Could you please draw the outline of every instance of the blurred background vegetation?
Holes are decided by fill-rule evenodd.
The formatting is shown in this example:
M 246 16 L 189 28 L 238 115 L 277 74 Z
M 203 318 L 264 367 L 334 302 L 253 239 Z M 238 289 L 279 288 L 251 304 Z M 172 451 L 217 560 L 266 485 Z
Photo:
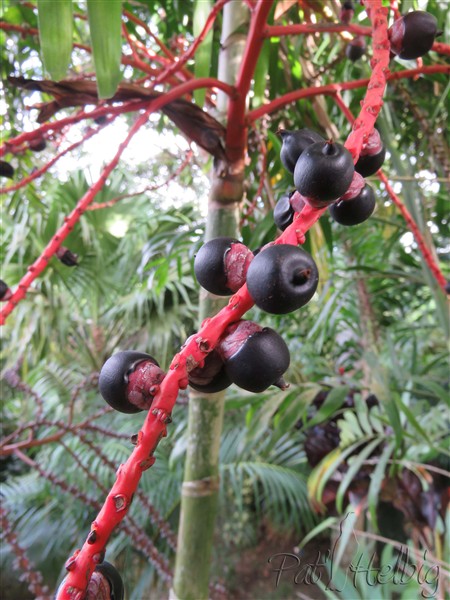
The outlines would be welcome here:
M 448 536 L 445 520 L 448 461 L 448 315 L 445 297 L 432 280 L 404 220 L 375 176 L 369 182 L 377 192 L 377 209 L 369 220 L 353 229 L 339 226 L 326 215 L 307 235 L 306 249 L 312 253 L 320 272 L 319 292 L 305 308 L 285 316 L 272 316 L 253 308 L 247 317 L 277 330 L 288 343 L 292 358 L 288 375 L 290 390 L 250 394 L 232 386 L 228 391 L 220 458 L 221 488 L 213 571 L 213 580 L 226 581 L 229 598 L 322 597 L 318 588 L 284 583 L 275 591 L 275 575 L 266 559 L 277 552 L 299 552 L 306 535 L 312 563 L 317 549 L 330 549 L 344 515 L 357 513 L 351 525 L 358 532 L 359 551 L 390 564 L 400 543 L 441 568 L 439 595 L 445 580 Z M 151 353 L 165 369 L 185 339 L 196 330 L 199 287 L 193 275 L 193 258 L 202 241 L 212 158 L 194 144 L 190 144 L 164 115 L 155 114 L 134 141 L 94 202 L 106 202 L 129 194 L 109 207 L 87 212 L 64 244 L 78 256 L 78 266 L 70 269 L 54 258 L 10 317 L 3 331 L 2 368 L 2 436 L 7 438 L 21 426 L 39 420 L 32 430 L 37 441 L 57 432 L 56 422 L 84 423 L 54 442 L 28 448 L 25 455 L 40 466 L 41 472 L 12 453 L 1 457 L 2 499 L 20 542 L 52 591 L 63 574 L 64 560 L 82 543 L 96 511 L 85 499 L 101 500 L 114 480 L 114 468 L 131 453 L 130 435 L 138 431 L 143 415 L 99 414 L 104 404 L 95 387 L 96 375 L 105 361 L 115 351 L 133 349 Z M 440 73 L 389 83 L 378 125 L 388 152 L 383 169 L 415 219 L 444 271 L 449 263 L 448 198 L 448 78 Z M 111 156 L 133 117 L 121 116 L 31 184 L 2 198 L 2 277 L 13 289 Z M 259 121 L 250 133 L 241 233 L 244 243 L 255 250 L 278 235 L 271 213 L 278 197 L 293 188 L 292 176 L 280 164 L 278 129 L 308 127 L 343 142 L 351 128 L 331 97 L 317 97 L 296 102 Z M 369 55 L 353 63 L 344 56 L 350 34 L 326 34 L 273 38 L 264 44 L 249 104 L 254 108 L 293 89 L 370 77 Z M 1 46 L 3 140 L 36 128 L 34 104 L 50 97 L 17 89 L 6 81 L 8 75 L 44 78 L 37 36 L 0 30 Z M 176 532 L 186 439 L 188 393 L 181 391 L 167 438 L 157 447 L 155 465 L 142 479 L 140 491 Z M 109 542 L 107 558 L 126 572 L 126 597 L 134 600 L 166 594 L 166 583 L 157 564 L 122 530 Z M 123 5 L 148 24 L 176 54 L 193 41 L 195 2 L 143 0 Z M 276 3 L 271 21 L 280 24 L 337 20 L 339 2 L 327 1 Z M 28 151 L 8 157 L 18 180 L 49 161 L 59 148 L 80 138 L 87 122 L 68 129 L 63 140 L 55 137 L 40 154 Z M 413 577 L 407 586 L 344 587 L 343 592 L 325 592 L 332 598 L 416 598 L 423 589 Z M 132 509 L 134 521 L 170 565 L 175 551 L 148 518 L 149 508 L 138 498 Z M 5 23 L 34 28 L 38 25 L 31 3 L 5 2 L 1 18 Z M 413 7 L 431 11 L 444 29 L 447 1 L 401 2 L 402 13 Z M 93 71 L 90 54 L 74 48 L 69 76 Z M 18 586 L 20 572 L 12 568 L 14 558 L 6 542 L 0 552 L 2 571 Z M 210 73 L 216 75 L 221 25 L 220 14 L 214 25 Z M 155 42 L 128 19 L 126 28 L 153 52 L 160 52 Z M 344 101 L 356 115 L 365 89 L 343 92 Z M 89 44 L 86 21 L 75 19 L 74 40 Z M 144 73 L 127 65 L 123 74 L 126 80 L 137 81 Z M 190 147 L 194 154 L 177 178 L 163 185 L 182 164 Z M 431 52 L 423 58 L 424 64 L 444 63 L 443 57 Z M 416 61 L 393 61 L 392 69 L 413 68 Z M 369 24 L 362 7 L 357 5 L 355 23 Z M 343 577 L 348 561 L 343 553 L 336 577 Z M 3 598 L 18 598 L 18 592 L 4 588 Z M 352 538 L 348 534 L 347 551 L 353 556 Z M 75 12 L 85 12 L 82 2 L 74 4 Z M 74 109 L 63 109 L 57 117 L 72 114 Z M 28 429 L 13 441 L 27 439 Z

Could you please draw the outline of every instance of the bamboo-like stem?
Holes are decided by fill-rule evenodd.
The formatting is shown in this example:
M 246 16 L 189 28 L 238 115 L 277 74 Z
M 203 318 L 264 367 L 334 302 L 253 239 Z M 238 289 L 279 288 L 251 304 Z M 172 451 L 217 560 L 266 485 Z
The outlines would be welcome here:
M 186 459 L 181 501 L 181 508 L 174 578 L 171 597 L 186 600 L 199 600 L 208 598 L 212 551 L 219 489 L 219 452 L 223 420 L 225 391 L 213 394 L 190 393 Z M 204 241 L 220 236 L 236 237 L 238 233 L 239 206 L 243 193 L 243 178 L 241 169 L 221 177 L 222 166 L 217 165 L 213 170 Z M 240 3 L 233 2 L 224 7 L 221 43 L 222 50 L 219 55 L 218 77 L 230 84 L 235 83 L 245 47 L 246 36 L 237 32 L 248 27 L 249 13 L 246 7 Z M 200 322 L 223 307 L 227 301 L 202 291 L 199 306 Z M 225 94 L 220 94 L 217 101 L 218 109 L 223 116 L 227 112 L 229 101 Z M 191 567 L 192 563 L 197 566 L 194 572 Z M 240 164 L 243 164 L 243 149 Z

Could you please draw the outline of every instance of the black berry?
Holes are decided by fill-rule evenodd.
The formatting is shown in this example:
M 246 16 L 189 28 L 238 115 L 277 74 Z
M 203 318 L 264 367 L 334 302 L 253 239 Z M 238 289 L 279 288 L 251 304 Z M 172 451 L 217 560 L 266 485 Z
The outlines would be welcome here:
M 165 375 L 154 358 L 145 353 L 133 351 L 117 352 L 107 360 L 101 370 L 99 380 L 99 390 L 105 401 L 117 411 L 129 414 L 149 409 L 154 396 Z
M 283 314 L 291 312 L 305 305 L 312 297 L 317 289 L 318 281 L 318 272 L 316 264 L 309 254 L 296 246 L 285 244 L 278 244 L 269 247 L 255 257 L 247 273 L 247 285 L 249 293 L 257 306 L 267 312 L 274 314 Z
M 243 389 L 256 393 L 262 392 L 271 385 L 277 385 L 284 390 L 287 386 L 282 377 L 289 366 L 290 360 L 289 351 L 286 344 L 280 335 L 270 328 L 263 328 L 250 321 L 241 320 L 228 326 L 217 348 L 225 364 L 225 370 L 231 381 Z
M 329 211 L 333 219 L 341 225 L 350 226 L 362 223 L 370 217 L 374 210 L 376 203 L 375 195 L 373 190 L 370 186 L 366 184 L 362 191 L 355 198 L 348 200 L 339 200 L 334 204 L 329 207 Z
M 424 11 L 413 11 L 397 19 L 389 29 L 388 33 L 391 45 L 391 52 L 400 58 L 405 59 L 415 59 L 420 57 L 427 53 L 431 48 L 438 33 L 436 17 Z
M 386 154 L 386 149 L 382 141 L 379 133 L 377 129 L 373 129 L 362 149 L 360 156 L 355 166 L 355 170 L 364 177 L 367 177 L 375 173 L 380 169 L 384 162 Z
M 301 195 L 316 202 L 325 203 L 332 202 L 344 194 L 352 181 L 354 170 L 353 160 L 351 155 L 343 145 L 329 141 L 316 143 L 312 145 L 303 152 L 297 162 L 294 173 L 294 184 Z
M 206 356 L 203 367 L 197 367 L 188 373 L 189 384 L 192 388 L 200 392 L 209 393 L 213 393 L 221 391 L 230 386 L 232 382 L 228 377 L 225 370 L 225 366 L 220 355 L 216 350 L 214 350 Z
M 293 221 L 295 212 L 293 208 L 290 203 L 290 198 L 294 192 L 290 192 L 292 193 L 282 195 L 276 204 L 273 213 L 274 221 L 279 230 L 284 231 Z
M 46 142 L 44 138 L 39 138 L 35 140 L 30 140 L 29 145 L 29 149 L 35 152 L 39 152 L 44 150 L 46 147 Z
M 221 296 L 231 295 L 239 289 L 245 282 L 246 274 L 249 264 L 253 258 L 253 254 L 246 246 L 234 238 L 220 237 L 209 241 L 202 246 L 195 257 L 194 266 L 194 271 L 197 279 L 202 287 L 211 293 Z
M 299 130 L 291 131 L 280 129 L 278 132 L 282 139 L 282 146 L 280 154 L 281 161 L 287 170 L 294 174 L 296 162 L 305 149 L 314 143 L 320 142 L 324 141 L 323 137 L 309 129 L 305 128 Z
M 363 36 L 358 36 L 346 45 L 346 55 L 348 59 L 354 62 L 360 58 L 365 54 L 366 46 L 365 40 Z
M 110 589 L 110 596 L 111 600 L 123 600 L 124 596 L 124 587 L 122 579 L 119 573 L 115 567 L 111 563 L 104 561 L 96 566 L 95 570 L 103 575 L 108 582 Z
M 11 164 L 5 161 L 0 161 L 0 176 L 6 177 L 12 179 L 13 179 L 14 175 L 14 169 Z
M 2 280 L 0 280 L 0 300 L 1 302 L 5 302 L 9 300 L 11 298 L 12 294 L 12 293 L 7 283 Z
M 56 252 L 56 257 L 66 266 L 71 267 L 78 266 L 78 256 L 67 248 L 62 245 Z

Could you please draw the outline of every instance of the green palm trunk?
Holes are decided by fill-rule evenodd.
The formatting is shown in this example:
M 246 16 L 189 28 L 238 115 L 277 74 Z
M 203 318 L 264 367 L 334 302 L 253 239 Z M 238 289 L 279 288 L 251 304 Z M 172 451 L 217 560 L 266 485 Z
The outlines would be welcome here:
M 225 392 L 205 395 L 197 392 L 191 392 L 189 407 L 188 438 L 184 480 L 182 491 L 181 512 L 172 596 L 185 600 L 201 600 L 209 596 L 210 569 L 219 484 L 219 452 L 222 427 Z M 219 173 L 222 169 L 217 166 L 212 173 L 205 241 L 220 236 L 238 236 L 239 205 L 243 195 L 243 172 L 224 177 Z M 235 83 L 247 36 L 240 31 L 246 31 L 249 18 L 248 8 L 240 3 L 232 2 L 225 6 L 222 35 L 222 49 L 219 61 L 219 78 L 231 84 Z M 215 314 L 227 301 L 202 292 L 200 297 L 199 316 L 201 321 L 209 315 Z M 218 100 L 218 110 L 225 115 L 228 99 L 222 95 Z

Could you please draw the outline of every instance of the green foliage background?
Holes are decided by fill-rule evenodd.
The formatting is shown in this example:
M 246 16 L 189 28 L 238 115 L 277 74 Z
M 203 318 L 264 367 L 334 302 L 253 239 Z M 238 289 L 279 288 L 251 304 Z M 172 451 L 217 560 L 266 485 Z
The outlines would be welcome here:
M 256 396 L 231 387 L 227 399 L 226 425 L 222 440 L 220 537 L 225 547 L 217 550 L 215 576 L 227 574 L 219 558 L 261 541 L 261 524 L 303 536 L 325 520 L 314 512 L 307 493 L 319 502 L 325 484 L 352 449 L 355 474 L 365 459 L 362 441 L 383 448 L 382 468 L 373 476 L 369 494 L 367 529 L 377 532 L 376 509 L 383 478 L 412 463 L 448 464 L 447 430 L 448 424 L 448 316 L 446 300 L 423 263 L 404 222 L 375 177 L 371 178 L 377 197 L 376 215 L 356 228 L 343 228 L 324 215 L 305 243 L 320 268 L 320 289 L 311 303 L 296 313 L 275 318 L 254 308 L 247 317 L 276 329 L 288 343 L 293 360 L 287 376 L 292 384 L 287 394 L 272 390 Z M 193 275 L 193 257 L 202 240 L 210 158 L 196 147 L 194 159 L 175 184 L 122 200 L 110 208 L 86 213 L 65 244 L 80 257 L 78 268 L 68 269 L 54 258 L 9 319 L 3 335 L 2 374 L 16 367 L 22 380 L 43 399 L 46 420 L 65 420 L 72 393 L 117 350 L 134 349 L 151 353 L 165 368 L 182 343 L 196 329 L 199 287 Z M 389 153 L 384 168 L 444 268 L 448 268 L 448 145 L 445 137 L 449 83 L 443 74 L 389 84 L 379 126 Z M 2 460 L 2 498 L 15 523 L 19 539 L 52 588 L 61 577 L 64 560 L 83 540 L 95 512 L 12 457 Z M 2 277 L 13 289 L 93 180 L 89 169 L 76 166 L 87 159 L 81 153 L 22 190 L 2 197 Z M 267 146 L 267 166 L 262 194 L 241 230 L 243 241 L 254 250 L 276 237 L 271 203 L 294 186 L 280 162 L 277 129 L 308 127 L 343 141 L 351 129 L 331 98 L 297 101 L 262 121 L 250 133 L 244 212 L 256 193 L 261 177 L 261 138 Z M 258 65 L 250 107 L 254 107 L 294 89 L 370 76 L 368 56 L 355 63 L 345 60 L 345 43 L 337 34 L 267 40 Z M 157 116 L 146 127 L 152 145 L 157 131 L 169 141 L 145 161 L 125 159 L 95 200 L 101 203 L 164 181 L 184 159 L 185 145 L 166 117 Z M 157 449 L 155 465 L 142 480 L 142 491 L 176 530 L 186 437 L 186 399 L 183 393 L 167 438 Z M 353 411 L 341 412 L 341 445 L 329 470 L 310 469 L 303 446 L 311 421 L 311 401 L 322 388 L 336 389 L 335 400 L 316 417 L 316 424 L 340 410 L 348 388 L 376 393 L 381 405 L 369 415 L 362 400 Z M 104 497 L 98 486 L 111 486 L 114 474 L 81 439 L 67 435 L 64 443 L 37 447 L 29 453 L 42 467 L 98 500 Z M 166 43 L 180 35 L 188 44 L 193 40 L 194 2 L 148 0 L 123 6 L 153 26 Z M 127 570 L 128 597 L 138 599 L 149 587 L 162 585 L 152 565 L 120 532 L 108 547 L 108 557 Z M 1 31 L 1 74 L 43 78 L 37 38 Z M 25 106 L 48 98 L 31 97 L 4 82 L 2 92 L 6 108 L 2 118 L 5 139 L 35 127 L 35 113 Z M 34 418 L 36 408 L 32 397 L 2 381 L 4 436 Z M 131 451 L 131 443 L 90 430 L 89 437 L 117 466 Z M 49 160 L 56 150 L 51 143 L 41 155 L 26 152 L 10 158 L 19 179 Z M 74 421 L 81 421 L 104 406 L 94 386 L 82 387 L 75 404 Z M 102 427 L 126 435 L 137 432 L 143 417 L 108 414 L 97 420 Z M 9 23 L 37 27 L 35 11 L 19 2 L 8 2 L 0 18 Z M 149 523 L 145 509 L 137 502 L 132 515 L 165 556 L 172 562 L 174 553 Z M 91 57 L 79 49 L 73 51 L 69 76 L 92 71 Z M 220 16 L 214 26 L 209 74 L 216 75 L 221 22 Z M 447 3 L 431 0 L 419 5 L 435 15 L 444 28 Z M 278 19 L 278 24 L 303 22 L 302 10 L 294 5 Z M 364 89 L 342 93 L 345 101 L 356 114 Z M 74 41 L 89 43 L 86 22 L 75 20 Z M 67 447 L 95 477 L 97 483 L 86 478 Z M 11 556 L 5 544 L 1 551 L 3 570 L 11 565 Z M 123 77 L 134 81 L 144 74 L 127 66 Z M 37 438 L 47 437 L 55 428 L 42 425 L 35 432 Z M 425 64 L 444 62 L 444 58 L 432 53 L 423 58 Z M 339 514 L 344 512 L 345 480 L 341 482 Z M 444 523 L 438 520 L 435 534 L 444 535 Z M 326 6 L 335 11 L 334 2 L 323 1 L 317 11 Z M 417 8 L 417 2 L 404 2 L 402 9 Z M 140 38 L 142 32 L 129 22 L 130 31 Z M 182 190 L 194 190 L 187 202 Z M 75 11 L 84 11 L 83 4 L 74 3 Z M 155 51 L 154 41 L 146 39 L 147 46 Z M 133 117 L 119 117 L 126 126 Z M 393 68 L 414 66 L 401 62 Z

